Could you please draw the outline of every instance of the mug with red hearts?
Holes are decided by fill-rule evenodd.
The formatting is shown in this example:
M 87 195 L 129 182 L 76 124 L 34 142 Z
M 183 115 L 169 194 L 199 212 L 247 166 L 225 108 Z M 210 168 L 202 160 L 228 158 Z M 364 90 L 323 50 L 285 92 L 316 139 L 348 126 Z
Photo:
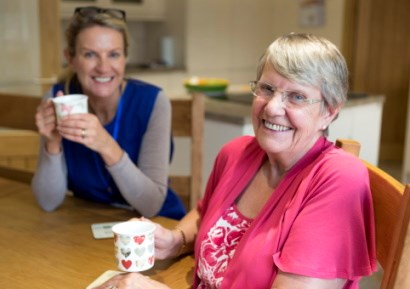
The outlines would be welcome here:
M 114 235 L 115 255 L 118 269 L 127 272 L 138 272 L 150 269 L 154 266 L 155 256 L 154 231 L 156 227 L 154 223 L 143 221 L 127 221 L 114 225 L 112 228 Z
M 71 94 L 67 95 L 58 96 L 51 99 L 54 104 L 55 110 L 56 111 L 57 123 L 59 123 L 63 117 L 73 114 L 88 113 L 88 96 L 81 94 Z

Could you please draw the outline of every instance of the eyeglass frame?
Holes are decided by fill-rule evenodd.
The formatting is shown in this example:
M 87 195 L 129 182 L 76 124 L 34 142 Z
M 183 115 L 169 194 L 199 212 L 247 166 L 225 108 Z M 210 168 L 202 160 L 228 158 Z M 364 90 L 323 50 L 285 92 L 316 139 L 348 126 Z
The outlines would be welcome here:
M 281 99 L 285 106 L 289 107 L 288 104 L 290 104 L 290 106 L 297 107 L 302 107 L 305 105 L 311 105 L 317 103 L 324 102 L 324 100 L 322 99 L 316 99 L 308 98 L 302 93 L 296 91 L 292 91 L 280 90 L 276 87 L 268 83 L 262 81 L 258 81 L 254 80 L 256 81 L 250 81 L 249 83 L 251 90 L 252 94 L 255 96 L 270 100 L 274 97 L 276 92 L 282 93 L 281 94 Z M 258 84 L 259 83 L 263 84 L 270 88 L 270 94 L 272 95 L 268 96 L 260 95 L 256 93 L 256 88 Z M 304 97 L 304 99 L 301 99 L 294 102 L 290 101 L 290 94 L 295 94 L 300 95 Z
M 79 7 L 75 8 L 74 13 L 75 16 L 77 14 L 83 17 L 87 17 L 94 16 L 98 14 L 105 14 L 109 15 L 114 18 L 126 21 L 126 13 L 125 11 L 121 9 L 109 8 L 102 8 L 95 6 L 87 6 L 83 7 Z M 94 14 L 89 14 L 91 15 L 83 14 L 85 10 L 97 12 Z M 109 12 L 114 12 L 118 13 L 122 16 L 120 17 L 116 17 L 117 15 Z

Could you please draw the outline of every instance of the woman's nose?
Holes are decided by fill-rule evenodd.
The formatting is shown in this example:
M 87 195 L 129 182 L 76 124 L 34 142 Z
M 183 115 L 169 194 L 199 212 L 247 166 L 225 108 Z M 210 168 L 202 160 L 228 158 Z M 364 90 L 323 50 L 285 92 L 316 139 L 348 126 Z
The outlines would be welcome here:
M 109 64 L 108 59 L 104 58 L 99 58 L 97 65 L 97 69 L 103 71 L 108 69 L 109 68 Z
M 277 91 L 275 91 L 273 95 L 267 102 L 265 106 L 265 110 L 271 114 L 282 114 L 285 112 L 286 104 L 283 98 L 283 96 L 281 92 Z

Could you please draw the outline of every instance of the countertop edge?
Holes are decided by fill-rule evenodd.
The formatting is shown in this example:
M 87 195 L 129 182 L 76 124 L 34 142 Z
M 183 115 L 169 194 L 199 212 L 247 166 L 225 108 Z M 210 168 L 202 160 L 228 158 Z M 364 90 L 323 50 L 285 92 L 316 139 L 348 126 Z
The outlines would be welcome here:
M 205 102 L 205 115 L 207 119 L 242 125 L 251 117 L 251 104 L 230 101 L 225 99 L 215 99 L 206 97 Z M 384 95 L 368 95 L 363 97 L 358 98 L 350 99 L 345 103 L 344 108 L 348 108 L 350 107 L 372 103 L 384 103 L 385 99 Z

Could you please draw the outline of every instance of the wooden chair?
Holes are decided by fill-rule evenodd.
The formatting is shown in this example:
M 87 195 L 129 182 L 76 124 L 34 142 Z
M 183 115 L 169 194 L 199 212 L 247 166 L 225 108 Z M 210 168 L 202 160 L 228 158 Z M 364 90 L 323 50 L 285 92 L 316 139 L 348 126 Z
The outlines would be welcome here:
M 204 95 L 197 93 L 192 93 L 188 98 L 175 98 L 171 99 L 172 111 L 172 132 L 174 137 L 190 137 L 190 150 L 189 154 L 190 158 L 190 175 L 170 175 L 170 186 L 181 198 L 187 210 L 189 210 L 196 206 L 197 202 L 201 196 L 202 184 L 203 148 L 204 114 Z
M 376 233 L 376 244 L 377 258 L 384 271 L 383 277 L 380 289 L 401 289 L 410 288 L 410 234 L 409 230 L 410 218 L 410 184 L 405 185 L 400 182 L 381 169 L 363 160 L 367 168 L 368 168 L 375 215 Z M 357 141 L 343 139 L 337 139 L 335 145 L 358 156 L 360 145 Z
M 30 183 L 36 167 L 39 148 L 39 134 L 33 131 L 25 130 L 5 129 L 7 130 L 0 130 L 0 176 L 22 182 L 26 183 Z
M 15 129 L 30 130 L 37 131 L 35 123 L 34 118 L 37 108 L 41 101 L 41 98 L 32 96 L 8 94 L 0 93 L 0 127 Z
M 35 169 L 39 147 L 39 135 L 35 132 L 36 128 L 34 120 L 34 115 L 41 99 L 37 97 L 0 93 L 0 125 L 3 129 L 0 130 L 0 177 L 3 177 L 25 183 L 30 183 Z

